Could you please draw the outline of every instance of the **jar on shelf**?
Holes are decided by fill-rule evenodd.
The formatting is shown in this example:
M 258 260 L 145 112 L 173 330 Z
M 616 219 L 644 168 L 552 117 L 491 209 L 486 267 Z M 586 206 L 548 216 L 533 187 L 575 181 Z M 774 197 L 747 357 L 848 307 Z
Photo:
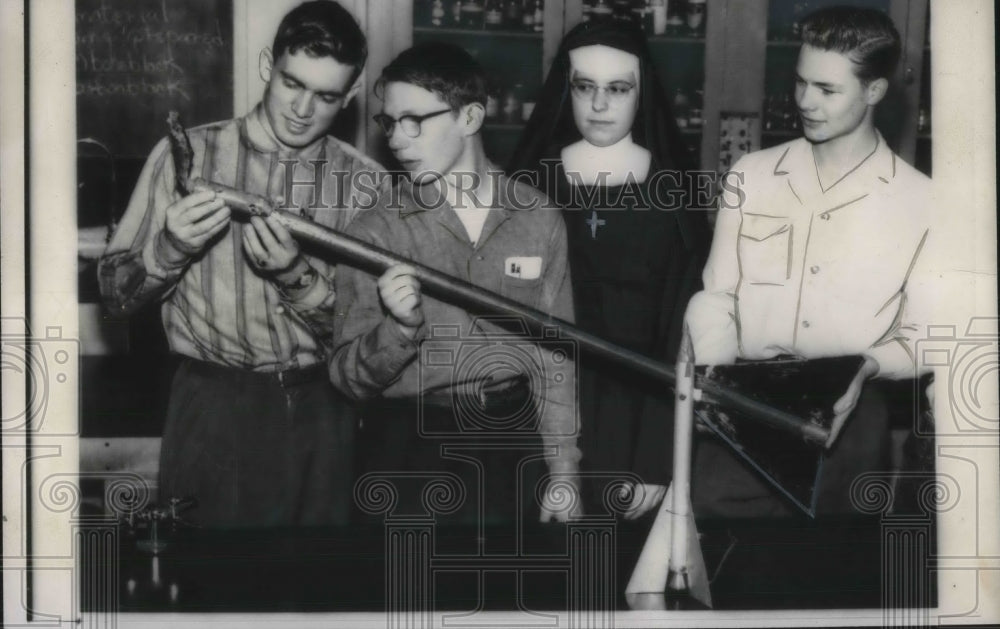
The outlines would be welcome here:
M 431 25 L 438 27 L 443 26 L 445 18 L 445 10 L 443 0 L 434 0 L 430 5 L 429 20 L 428 20 Z
M 507 0 L 504 12 L 504 21 L 506 26 L 511 29 L 516 29 L 522 27 L 522 9 L 521 0 Z
M 683 0 L 671 0 L 667 5 L 667 12 L 666 35 L 677 35 L 681 34 L 684 28 L 686 11 L 686 2 Z
M 704 123 L 703 114 L 703 90 L 696 90 L 690 100 L 690 107 L 688 115 L 688 127 L 692 129 L 701 129 Z
M 697 33 L 703 28 L 706 12 L 706 0 L 687 0 L 686 22 L 688 29 Z
M 650 32 L 647 26 L 645 2 L 641 0 L 630 9 L 631 19 L 634 22 L 646 33 Z
M 652 22 L 652 32 L 656 35 L 665 35 L 667 28 L 667 0 L 651 0 Z
M 653 34 L 655 26 L 654 13 L 653 5 L 655 0 L 646 0 L 644 1 L 641 13 L 641 22 L 643 31 L 648 34 Z
M 930 112 L 926 107 L 920 107 L 918 111 L 917 126 L 917 131 L 920 133 L 929 133 L 931 121 Z
M 677 88 L 674 93 L 672 102 L 674 113 L 678 127 L 684 129 L 688 127 L 689 115 L 690 101 L 687 95 L 681 88 Z
M 521 28 L 526 31 L 533 31 L 534 29 L 535 16 L 534 11 L 534 4 L 533 0 L 523 0 Z
M 544 9 L 543 0 L 536 0 L 535 5 L 533 19 L 533 31 L 537 33 L 543 32 L 544 28 Z
M 786 131 L 793 131 L 797 129 L 799 125 L 799 115 L 792 97 L 787 94 L 783 94 L 780 99 L 779 109 L 781 113 L 781 128 Z
M 801 23 L 805 16 L 811 12 L 810 2 L 796 2 L 793 6 L 793 20 L 789 29 L 789 36 L 791 40 L 796 41 L 800 39 L 801 33 Z
M 487 94 L 487 99 L 485 107 L 485 117 L 488 122 L 495 122 L 498 120 L 500 111 L 498 93 L 496 89 L 490 89 Z
M 450 25 L 456 28 L 462 26 L 462 0 L 455 0 L 452 4 L 451 8 Z
M 525 123 L 529 121 L 536 105 L 535 101 L 526 100 L 522 103 L 521 112 L 521 121 Z
M 501 0 L 486 0 L 484 12 L 484 24 L 486 29 L 493 30 L 499 30 L 503 28 L 504 24 L 504 15 Z
M 505 92 L 502 103 L 502 120 L 506 123 L 516 123 L 521 119 L 522 111 L 522 103 L 521 96 L 523 89 L 522 84 L 516 84 Z
M 627 20 L 631 19 L 632 13 L 632 4 L 630 0 L 612 0 L 612 7 L 614 15 L 617 19 Z
M 781 128 L 782 124 L 782 118 L 778 106 L 778 97 L 772 94 L 768 94 L 765 98 L 763 105 L 763 130 L 767 132 L 775 131 Z
M 591 12 L 594 18 L 606 18 L 613 15 L 613 8 L 607 0 L 596 0 L 596 1 Z
M 482 0 L 465 0 L 461 6 L 461 26 L 464 28 L 478 30 L 483 28 L 484 24 L 484 8 Z

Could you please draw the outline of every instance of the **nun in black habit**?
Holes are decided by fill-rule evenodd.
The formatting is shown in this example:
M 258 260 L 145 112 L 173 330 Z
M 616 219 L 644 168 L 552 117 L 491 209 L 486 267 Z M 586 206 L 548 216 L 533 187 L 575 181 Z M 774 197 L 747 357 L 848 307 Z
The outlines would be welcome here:
M 538 179 L 530 180 L 562 209 L 567 227 L 577 324 L 588 332 L 672 365 L 679 347 L 685 310 L 689 297 L 701 288 L 700 277 L 711 239 L 704 209 L 688 207 L 688 154 L 639 27 L 621 20 L 593 20 L 579 25 L 566 34 L 513 158 L 510 171 L 528 171 Z M 583 494 L 587 513 L 600 513 L 622 496 L 610 497 L 607 492 L 626 487 L 634 489 L 626 516 L 634 519 L 661 501 L 671 476 L 673 394 L 671 389 L 586 353 L 580 359 L 580 403 Z M 613 481 L 626 477 L 627 486 Z

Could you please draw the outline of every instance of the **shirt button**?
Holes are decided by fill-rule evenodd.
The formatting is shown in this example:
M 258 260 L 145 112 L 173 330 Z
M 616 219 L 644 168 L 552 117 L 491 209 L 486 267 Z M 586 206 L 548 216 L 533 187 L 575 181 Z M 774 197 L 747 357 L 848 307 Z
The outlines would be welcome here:
M 820 218 L 825 221 L 831 220 L 830 219 L 830 214 L 828 213 L 824 213 L 820 215 Z
M 482 256 L 478 256 L 475 258 L 479 261 L 483 261 L 484 259 L 484 257 Z
M 809 328 L 810 326 L 810 322 L 808 321 L 803 321 L 802 323 L 802 327 L 805 328 Z
M 285 309 L 283 306 L 280 305 L 275 308 L 275 312 L 280 315 L 285 313 Z
M 810 267 L 810 271 L 812 274 L 816 274 L 820 271 L 820 267 L 816 265 L 814 265 Z

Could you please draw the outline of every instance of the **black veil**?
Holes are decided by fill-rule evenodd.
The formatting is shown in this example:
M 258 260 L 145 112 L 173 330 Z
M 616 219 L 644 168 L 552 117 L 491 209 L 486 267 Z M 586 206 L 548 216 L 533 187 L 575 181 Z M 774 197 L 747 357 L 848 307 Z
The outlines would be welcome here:
M 651 152 L 650 174 L 673 170 L 680 177 L 657 177 L 658 198 L 684 199 L 679 208 L 652 207 L 635 215 L 633 232 L 615 245 L 619 257 L 631 257 L 630 264 L 649 271 L 641 278 L 594 279 L 592 266 L 581 261 L 586 254 L 578 253 L 589 244 L 570 238 L 570 253 L 572 270 L 577 314 L 587 311 L 589 324 L 579 317 L 577 323 L 618 343 L 630 337 L 620 324 L 637 313 L 655 313 L 653 322 L 637 350 L 672 365 L 680 345 L 687 302 L 701 287 L 701 274 L 711 241 L 705 208 L 692 208 L 693 192 L 688 172 L 696 167 L 686 148 L 663 84 L 658 76 L 643 33 L 637 24 L 615 19 L 592 19 L 573 28 L 564 38 L 510 164 L 510 172 L 531 172 L 542 191 L 559 206 L 569 185 L 558 166 L 563 148 L 583 138 L 574 121 L 569 84 L 570 63 L 569 51 L 583 46 L 603 45 L 636 55 L 640 63 L 639 104 L 632 128 L 632 141 Z M 584 417 L 580 443 L 592 469 L 631 469 L 649 482 L 666 484 L 671 472 L 672 397 L 661 384 L 644 384 L 625 390 L 611 382 L 620 377 L 613 368 L 588 359 L 582 371 L 596 374 L 598 389 L 589 396 L 591 407 L 633 408 L 639 398 L 641 409 L 635 418 L 616 411 L 613 418 L 596 415 Z M 608 288 L 596 295 L 605 295 L 630 282 L 643 284 L 630 290 L 639 297 L 625 301 L 593 295 L 595 280 Z M 655 234 L 664 240 L 634 249 L 630 238 L 643 239 Z M 566 211 L 567 225 L 579 222 L 580 212 Z M 612 259 L 604 267 L 618 267 Z
M 573 119 L 569 81 L 570 64 L 569 51 L 583 46 L 603 45 L 634 54 L 640 60 L 640 103 L 632 128 L 632 140 L 652 153 L 651 172 L 662 170 L 688 171 L 696 167 L 686 149 L 686 143 L 677 125 L 670 101 L 657 73 L 642 30 L 634 22 L 618 19 L 592 19 L 573 28 L 563 39 L 529 120 L 513 155 L 510 170 L 537 171 L 543 159 L 558 159 L 561 149 L 582 137 Z

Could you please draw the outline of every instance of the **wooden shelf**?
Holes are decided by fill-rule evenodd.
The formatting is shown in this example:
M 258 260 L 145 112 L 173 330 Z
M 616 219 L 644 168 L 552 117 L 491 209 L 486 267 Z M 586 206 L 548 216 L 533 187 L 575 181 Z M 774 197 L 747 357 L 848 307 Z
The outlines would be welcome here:
M 768 47 L 783 48 L 797 48 L 802 45 L 802 41 L 792 40 L 768 40 L 767 45 Z
M 483 126 L 484 129 L 490 131 L 508 131 L 506 130 L 516 131 L 523 130 L 527 123 L 522 122 L 513 123 L 499 122 L 486 122 Z M 681 128 L 680 130 L 683 135 L 694 136 L 701 135 L 703 130 L 701 127 L 696 128 L 692 128 Z
M 477 29 L 429 26 L 415 26 L 413 29 L 414 33 L 429 34 L 441 36 L 455 35 L 458 36 L 477 36 L 502 37 L 520 39 L 536 39 L 541 40 L 544 34 L 540 32 L 528 32 L 528 31 Z
M 487 130 L 522 130 L 525 126 L 524 122 L 509 123 L 507 122 L 495 122 L 489 121 L 484 124 L 483 128 Z
M 647 35 L 647 42 L 651 44 L 699 44 L 704 45 L 706 40 L 704 36 L 666 35 Z

